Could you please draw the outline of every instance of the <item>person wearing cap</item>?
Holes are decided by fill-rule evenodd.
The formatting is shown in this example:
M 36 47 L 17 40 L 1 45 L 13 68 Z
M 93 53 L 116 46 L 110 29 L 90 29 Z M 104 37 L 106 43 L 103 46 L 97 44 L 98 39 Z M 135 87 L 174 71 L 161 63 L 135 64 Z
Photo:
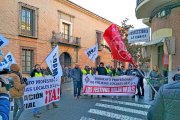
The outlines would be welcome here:
M 177 78 L 179 79 L 175 79 L 175 81 L 169 84 L 166 84 L 162 86 L 159 90 L 155 99 L 148 111 L 147 118 L 149 120 L 179 120 L 180 118 L 180 114 L 179 110 L 180 106 L 180 80 L 178 76 Z M 180 74 L 179 69 L 178 70 L 177 74 Z

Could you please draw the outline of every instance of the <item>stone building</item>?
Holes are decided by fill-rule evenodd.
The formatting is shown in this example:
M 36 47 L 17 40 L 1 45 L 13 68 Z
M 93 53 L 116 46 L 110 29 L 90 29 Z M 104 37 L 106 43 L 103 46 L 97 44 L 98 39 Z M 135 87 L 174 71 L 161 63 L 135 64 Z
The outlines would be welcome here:
M 73 67 L 73 63 L 79 63 L 83 69 L 85 64 L 88 64 L 94 67 L 98 65 L 100 61 L 104 62 L 105 64 L 109 64 L 114 65 L 110 52 L 106 49 L 102 48 L 102 44 L 106 44 L 103 38 L 103 33 L 107 27 L 112 23 L 109 21 L 83 8 L 68 0 L 0 0 L 0 33 L 9 40 L 9 44 L 1 50 L 5 54 L 9 51 L 11 51 L 15 58 L 17 63 L 19 64 L 22 69 L 22 73 L 28 73 L 34 65 L 38 63 L 42 65 L 42 67 L 46 67 L 46 63 L 44 61 L 46 57 L 50 52 L 55 45 L 59 45 L 59 58 L 62 66 L 69 66 Z M 98 43 L 99 48 L 99 55 L 95 63 L 91 62 L 89 58 L 85 54 L 85 50 L 94 45 L 96 43 Z
M 136 13 L 136 17 L 139 19 L 143 19 L 143 23 L 151 27 L 151 42 L 147 43 L 144 45 L 147 51 L 147 55 L 151 57 L 151 69 L 153 65 L 158 65 L 162 73 L 163 72 L 168 71 L 169 73 L 169 80 L 171 80 L 172 76 L 176 70 L 177 66 L 180 66 L 180 46 L 179 48 L 180 42 L 180 22 L 179 24 L 180 18 L 180 1 L 178 0 L 137 0 Z

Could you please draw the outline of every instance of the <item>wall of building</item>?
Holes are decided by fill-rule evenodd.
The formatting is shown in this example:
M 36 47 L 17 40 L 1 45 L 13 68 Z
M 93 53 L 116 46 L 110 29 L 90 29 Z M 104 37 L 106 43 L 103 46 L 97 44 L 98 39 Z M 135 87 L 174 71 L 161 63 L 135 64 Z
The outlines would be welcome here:
M 152 20 L 151 29 L 152 27 L 152 33 L 155 33 L 156 31 L 163 30 L 157 34 L 152 35 L 152 39 L 155 39 L 159 37 L 165 37 L 171 35 L 174 37 L 175 37 L 176 45 L 176 54 L 174 55 L 172 55 L 172 70 L 175 70 L 178 65 L 179 67 L 180 63 L 180 46 L 179 48 L 180 42 L 180 23 L 179 25 L 180 17 L 180 7 L 176 8 L 175 8 L 171 10 L 171 14 L 164 18 L 155 18 L 155 16 Z M 171 30 L 166 30 L 169 29 Z
M 10 40 L 10 44 L 6 46 L 3 50 L 4 54 L 5 54 L 9 51 L 11 51 L 16 59 L 17 63 L 21 65 L 21 47 L 27 47 L 34 48 L 35 54 L 35 58 L 34 63 L 42 63 L 43 61 L 51 50 L 51 46 L 49 42 L 52 36 L 52 31 L 55 31 L 56 33 L 60 32 L 60 27 L 59 23 L 60 21 L 58 9 L 59 10 L 69 14 L 70 15 L 74 16 L 73 25 L 73 31 L 72 35 L 76 37 L 80 37 L 81 39 L 81 47 L 78 51 L 78 61 L 82 67 L 85 64 L 90 64 L 91 66 L 95 66 L 95 64 L 89 60 L 85 54 L 84 55 L 85 50 L 96 43 L 96 30 L 104 32 L 104 31 L 109 25 L 109 24 L 96 19 L 82 12 L 71 7 L 56 0 L 20 0 L 4 0 L 0 2 L 0 12 L 1 10 L 0 19 L 0 34 L 1 34 Z M 19 26 L 18 20 L 19 22 L 19 3 L 17 2 L 20 2 L 39 8 L 38 13 L 38 37 L 37 39 L 18 36 L 19 35 L 18 24 Z M 67 46 L 60 45 L 59 50 L 59 54 L 60 54 L 64 52 L 68 52 L 71 56 L 73 60 L 73 62 L 76 62 L 76 52 L 74 48 L 72 47 L 68 49 Z M 110 54 L 107 50 L 103 50 L 98 53 L 101 57 L 101 59 L 105 64 L 110 63 L 112 59 Z M 45 63 L 43 63 L 43 66 L 45 66 Z

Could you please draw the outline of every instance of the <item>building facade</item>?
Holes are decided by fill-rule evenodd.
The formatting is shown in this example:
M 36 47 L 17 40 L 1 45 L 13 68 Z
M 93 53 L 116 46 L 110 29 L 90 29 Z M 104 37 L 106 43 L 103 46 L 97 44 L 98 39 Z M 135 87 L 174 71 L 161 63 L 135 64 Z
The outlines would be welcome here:
M 180 42 L 180 22 L 179 24 L 180 18 L 180 1 L 178 0 L 137 0 L 136 13 L 136 17 L 139 19 L 143 19 L 143 23 L 151 27 L 151 42 L 147 43 L 144 45 L 148 51 L 150 51 L 149 55 L 151 58 L 151 67 L 157 64 L 161 71 L 162 72 L 167 70 L 169 73 L 169 80 L 171 81 L 172 76 L 176 70 L 177 67 L 180 66 L 180 46 L 179 48 Z
M 111 24 L 111 22 L 71 2 L 67 0 L 6 0 L 2 0 L 0 3 L 0 32 L 3 36 L 9 40 L 9 44 L 2 49 L 3 53 L 5 54 L 9 51 L 13 54 L 17 62 L 22 69 L 22 73 L 28 73 L 34 65 L 38 63 L 42 65 L 42 67 L 46 67 L 45 59 L 55 45 L 59 45 L 59 57 L 62 67 L 68 66 L 73 67 L 74 63 L 78 63 L 81 65 L 82 69 L 86 63 L 93 67 L 97 66 L 100 62 L 104 62 L 105 64 L 109 64 L 113 65 L 113 61 L 110 52 L 107 50 L 102 48 L 102 44 L 106 44 L 103 38 L 103 33 L 107 27 Z M 85 54 L 85 50 L 94 45 L 96 43 L 98 43 L 99 48 L 99 55 L 94 64 Z

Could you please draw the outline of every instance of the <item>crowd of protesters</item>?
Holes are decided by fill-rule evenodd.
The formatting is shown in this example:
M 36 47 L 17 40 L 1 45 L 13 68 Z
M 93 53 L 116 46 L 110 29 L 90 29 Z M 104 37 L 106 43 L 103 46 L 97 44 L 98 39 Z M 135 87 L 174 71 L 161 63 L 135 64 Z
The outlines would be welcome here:
M 179 82 L 180 78 L 180 67 L 177 68 L 178 72 L 174 75 L 173 79 L 175 82 L 171 84 L 165 85 L 161 87 L 160 81 L 161 81 L 163 76 L 160 72 L 158 67 L 154 66 L 152 71 L 150 71 L 149 77 L 151 81 L 151 83 L 153 87 L 158 93 L 155 98 L 155 92 L 156 91 L 152 90 L 152 99 L 155 99 L 153 103 L 148 112 L 148 120 L 154 120 L 156 119 L 161 120 L 173 118 L 179 118 L 180 116 L 178 112 L 173 112 L 172 108 L 167 110 L 166 108 L 172 107 L 176 109 L 179 106 L 176 104 L 179 99 L 178 96 L 179 92 L 176 91 L 178 91 L 180 86 Z M 139 97 L 144 96 L 144 85 L 143 81 L 144 77 L 144 73 L 142 69 L 140 68 L 133 68 L 132 64 L 128 66 L 130 67 L 126 70 L 125 70 L 123 65 L 117 68 L 114 68 L 108 64 L 107 63 L 106 67 L 102 61 L 97 68 L 93 67 L 88 66 L 90 65 L 85 65 L 83 69 L 81 69 L 79 64 L 76 63 L 74 68 L 64 67 L 63 70 L 63 74 L 62 78 L 66 81 L 66 80 L 71 78 L 73 80 L 74 90 L 74 98 L 78 100 L 81 95 L 82 81 L 82 76 L 85 75 L 89 74 L 94 75 L 117 76 L 127 75 L 132 76 L 136 76 L 140 79 L 137 85 L 137 94 Z M 9 91 L 11 97 L 14 101 L 13 120 L 18 120 L 20 117 L 24 109 L 24 102 L 23 100 L 24 90 L 27 85 L 27 81 L 25 81 L 20 72 L 20 67 L 16 64 L 12 64 L 10 67 L 11 71 L 9 75 L 8 73 L 8 79 L 12 78 L 13 80 L 13 87 L 12 85 Z M 7 87 L 2 87 L 2 82 L 0 82 L 0 118 L 7 118 L 8 120 L 10 107 L 9 100 L 9 96 L 7 93 Z M 37 63 L 33 68 L 30 74 L 31 77 L 39 77 L 51 75 L 51 73 L 48 67 L 45 69 L 41 69 L 41 66 Z M 36 109 L 33 109 L 33 115 L 35 118 L 39 118 L 41 113 L 38 108 L 34 108 Z M 5 78 L 2 74 L 0 77 L 0 81 L 5 81 L 7 78 Z M 52 104 L 54 108 L 58 107 L 57 103 L 52 103 Z M 47 110 L 51 109 L 49 105 L 46 106 Z M 156 114 L 154 114 L 160 111 L 162 113 Z M 90 98 L 93 98 L 92 94 Z M 171 101 L 170 103 L 167 101 Z M 172 114 L 174 115 L 172 118 Z M 114 98 L 114 96 L 111 97 Z M 101 96 L 104 97 L 106 96 Z
M 124 76 L 122 75 L 134 76 L 134 75 L 138 77 L 139 79 L 139 81 L 137 87 L 137 94 L 139 97 L 144 96 L 144 85 L 143 81 L 144 77 L 144 73 L 140 68 L 140 71 L 132 67 L 134 66 L 130 65 L 129 66 L 129 67 L 126 71 L 123 65 L 117 68 L 115 68 L 111 66 L 108 64 L 107 63 L 106 67 L 102 61 L 98 66 L 97 68 L 93 67 L 88 66 L 90 65 L 85 65 L 83 69 L 81 71 L 79 64 L 76 63 L 74 68 L 71 71 L 70 76 L 71 76 L 73 80 L 74 90 L 74 95 L 75 99 L 78 99 L 80 95 L 81 91 L 82 83 L 82 75 L 88 75 L 86 74 L 97 75 L 114 76 Z M 102 97 L 105 97 L 103 94 Z M 92 94 L 91 97 L 92 98 L 93 98 Z M 99 98 L 99 94 L 97 97 Z M 111 97 L 114 98 L 114 96 Z M 141 74 L 140 72 L 141 70 Z M 117 97 L 118 99 L 118 96 Z

